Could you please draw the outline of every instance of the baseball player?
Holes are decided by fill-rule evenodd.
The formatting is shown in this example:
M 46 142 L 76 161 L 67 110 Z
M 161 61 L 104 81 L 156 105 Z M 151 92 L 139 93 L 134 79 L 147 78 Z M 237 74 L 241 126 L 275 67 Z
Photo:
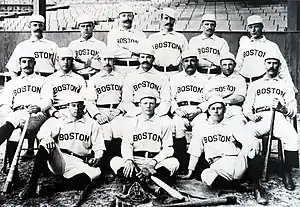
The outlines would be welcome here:
M 80 15 L 77 20 L 77 24 L 81 33 L 81 37 L 78 39 L 71 42 L 68 47 L 71 48 L 74 55 L 74 64 L 73 71 L 81 75 L 86 79 L 93 75 L 100 70 L 101 66 L 99 60 L 99 55 L 102 50 L 106 49 L 106 44 L 103 42 L 93 37 L 94 21 L 92 17 L 88 15 Z
M 170 8 L 163 8 L 161 15 L 161 25 L 162 29 L 160 32 L 151 34 L 148 39 L 151 43 L 155 53 L 155 60 L 154 65 L 155 69 L 161 72 L 165 72 L 168 75 L 172 75 L 180 71 L 179 63 L 180 63 L 182 52 L 186 50 L 188 46 L 188 42 L 186 38 L 183 34 L 174 31 L 174 25 L 176 21 L 176 14 L 174 10 Z
M 137 99 L 136 94 L 140 89 L 147 88 L 156 91 L 159 95 L 159 100 L 155 103 L 159 104 L 155 110 L 156 114 L 160 116 L 167 114 L 170 108 L 171 101 L 170 94 L 170 85 L 169 78 L 165 75 L 159 72 L 153 67 L 154 57 L 154 52 L 150 44 L 146 44 L 144 45 L 140 45 L 139 49 L 139 60 L 140 64 L 141 64 L 137 70 L 127 75 L 124 82 L 122 98 L 122 107 L 125 112 L 126 110 L 127 116 L 135 116 L 141 112 L 139 106 L 138 108 L 139 99 Z
M 167 116 L 159 116 L 155 114 L 156 100 L 158 99 L 157 92 L 145 88 L 139 92 L 137 96 L 140 98 L 140 106 L 142 113 L 129 119 L 126 123 L 126 127 L 124 127 L 124 133 L 121 147 L 122 157 L 115 157 L 111 160 L 110 164 L 115 174 L 122 175 L 126 178 L 133 180 L 137 178 L 143 181 L 147 181 L 149 175 L 154 175 L 171 185 L 172 181 L 172 177 L 178 168 L 179 164 L 178 160 L 172 156 L 174 152 L 172 136 L 172 120 Z
M 259 148 L 258 142 L 256 141 L 246 134 L 236 130 L 236 126 L 233 125 L 224 118 L 226 109 L 225 103 L 222 97 L 218 96 L 212 96 L 208 101 L 208 117 L 206 122 L 204 123 L 195 122 L 195 126 L 193 132 L 193 136 L 188 151 L 190 158 L 188 169 L 189 169 L 187 176 L 181 176 L 186 179 L 191 178 L 192 174 L 199 172 L 194 171 L 198 161 L 202 153 L 205 153 L 205 157 L 210 167 L 201 172 L 201 176 L 202 182 L 214 188 L 244 190 L 238 180 L 242 178 L 248 166 L 248 173 L 252 183 L 257 202 L 260 204 L 267 204 L 267 200 L 263 198 L 259 183 L 259 179 L 262 171 L 262 157 L 257 155 Z
M 257 138 L 268 133 L 270 129 L 271 115 L 271 109 L 275 109 L 275 114 L 273 134 L 276 137 L 280 138 L 283 142 L 285 159 L 284 164 L 284 177 L 283 181 L 284 185 L 287 190 L 294 190 L 295 188 L 291 175 L 292 168 L 298 161 L 297 157 L 298 143 L 298 136 L 296 131 L 291 123 L 287 119 L 295 116 L 297 112 L 297 105 L 293 89 L 290 84 L 280 78 L 279 73 L 281 65 L 280 56 L 275 50 L 274 53 L 267 53 L 265 57 L 265 75 L 261 79 L 254 82 L 249 86 L 245 102 L 243 106 L 243 110 L 246 117 L 248 117 L 250 121 L 246 125 L 248 131 L 253 137 Z
M 189 49 L 193 49 L 198 51 L 199 57 L 199 66 L 198 70 L 200 73 L 207 74 L 208 77 L 211 77 L 221 73 L 220 66 L 220 57 L 221 57 L 229 53 L 229 47 L 227 41 L 223 38 L 218 37 L 214 34 L 216 26 L 216 20 L 215 15 L 211 14 L 204 14 L 201 21 L 201 25 L 203 30 L 203 32 L 199 35 L 190 39 L 189 44 Z
M 261 17 L 257 15 L 252 15 L 247 18 L 247 22 L 248 30 L 251 36 L 250 38 L 246 36 L 240 37 L 238 53 L 236 57 L 237 67 L 237 71 L 243 76 L 244 76 L 247 83 L 250 83 L 259 79 L 263 77 L 265 73 L 264 66 L 264 60 L 269 53 L 276 53 L 280 60 L 281 65 L 279 73 L 279 77 L 289 83 L 293 85 L 293 84 L 288 68 L 287 64 L 277 44 L 269 40 L 264 36 L 262 31 L 264 26 L 263 21 Z
M 68 107 L 68 115 L 66 119 L 59 119 L 51 118 L 43 125 L 38 133 L 37 137 L 40 141 L 39 149 L 37 154 L 29 183 L 25 188 L 21 195 L 22 199 L 27 199 L 36 196 L 36 192 L 39 176 L 48 167 L 55 175 L 62 175 L 64 179 L 60 184 L 55 186 L 54 191 L 60 191 L 72 189 L 79 189 L 95 180 L 99 178 L 101 171 L 99 167 L 96 167 L 102 156 L 105 148 L 102 130 L 98 123 L 85 114 L 84 116 L 84 109 L 85 107 L 83 99 L 78 96 L 73 96 L 73 100 L 69 100 Z
M 182 64 L 183 71 L 178 73 L 171 77 L 171 113 L 174 114 L 173 121 L 175 129 L 174 150 L 174 156 L 179 160 L 181 169 L 186 169 L 188 164 L 187 149 L 187 141 L 185 135 L 187 128 L 191 128 L 193 125 L 192 123 L 195 117 L 203 112 L 200 105 L 204 102 L 203 96 L 204 86 L 207 81 L 207 77 L 197 72 L 198 55 L 196 50 L 187 50 L 183 52 L 181 64 Z
M 143 32 L 136 30 L 132 29 L 132 24 L 134 17 L 134 11 L 132 7 L 133 6 L 123 5 L 119 8 L 118 14 L 118 18 L 119 28 L 113 29 L 108 32 L 107 37 L 107 44 L 108 48 L 113 50 L 116 59 L 115 62 L 115 70 L 125 76 L 129 73 L 135 71 L 139 65 L 138 56 L 136 56 L 136 48 L 137 44 L 141 42 L 146 40 L 146 36 Z
M 12 76 L 17 76 L 20 72 L 20 68 L 19 61 L 20 55 L 29 48 L 33 50 L 36 62 L 35 71 L 36 72 L 43 76 L 48 76 L 55 72 L 55 65 L 56 53 L 58 48 L 57 44 L 51 41 L 44 38 L 43 33 L 44 26 L 45 22 L 45 18 L 40 15 L 31 15 L 29 22 L 29 27 L 31 32 L 31 36 L 29 39 L 22 42 L 17 45 L 12 54 L 9 60 L 6 65 L 6 68 L 11 72 Z
M 211 78 L 206 84 L 204 89 L 204 93 L 207 100 L 211 96 L 216 95 L 221 96 L 226 104 L 227 105 L 226 109 L 225 118 L 232 120 L 235 124 L 239 124 L 243 125 L 247 122 L 242 111 L 242 105 L 245 99 L 247 87 L 245 80 L 242 76 L 235 71 L 236 64 L 234 55 L 232 53 L 228 53 L 227 55 L 220 58 L 220 65 L 222 70 L 222 74 L 216 76 Z
M 35 74 L 34 69 L 36 63 L 35 60 L 34 53 L 27 50 L 19 54 L 19 63 L 21 70 L 21 74 L 9 82 L 6 86 L 5 92 L 2 97 L 5 101 L 4 105 L 2 106 L 4 110 L 8 112 L 8 116 L 6 117 L 5 124 L 0 127 L 0 145 L 6 140 L 8 139 L 5 156 L 8 160 L 9 164 L 12 162 L 21 134 L 25 122 L 30 113 L 31 115 L 27 129 L 27 134 L 35 135 L 41 126 L 47 118 L 44 112 L 46 111 L 50 104 L 49 101 L 43 100 L 41 92 L 45 82 L 45 78 Z M 18 172 L 14 179 L 17 183 L 18 177 Z
M 87 102 L 87 110 L 91 117 L 96 120 L 103 128 L 105 143 L 107 150 L 104 159 L 108 164 L 104 166 L 109 166 L 109 162 L 111 158 L 121 153 L 117 150 L 120 149 L 121 140 L 116 138 L 121 138 L 121 131 L 122 125 L 120 128 L 122 117 L 122 111 L 118 108 L 121 101 L 124 78 L 120 73 L 114 71 L 114 57 L 113 53 L 109 50 L 104 50 L 101 56 L 101 60 L 103 68 L 100 72 L 95 75 L 88 81 L 87 94 L 86 98 Z
M 86 83 L 82 76 L 77 74 L 72 71 L 73 65 L 73 54 L 71 48 L 63 47 L 58 50 L 58 59 L 57 64 L 59 68 L 57 72 L 48 77 L 44 88 L 42 89 L 46 91 L 42 94 L 48 94 L 47 99 L 51 100 L 51 105 L 52 105 L 48 111 L 48 114 L 53 117 L 59 118 L 63 116 L 67 116 L 64 113 L 68 111 L 66 103 L 74 96 L 79 94 L 83 97 L 86 90 Z

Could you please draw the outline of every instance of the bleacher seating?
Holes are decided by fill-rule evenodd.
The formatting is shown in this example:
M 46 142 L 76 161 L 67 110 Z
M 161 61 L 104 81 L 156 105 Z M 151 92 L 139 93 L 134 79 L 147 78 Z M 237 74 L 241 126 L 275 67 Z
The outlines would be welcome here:
M 96 30 L 109 30 L 117 25 L 111 21 L 116 19 L 117 15 L 117 11 L 121 3 L 125 2 L 131 4 L 136 11 L 134 23 L 134 27 L 142 30 L 153 31 L 159 30 L 160 26 L 160 13 L 162 8 L 166 6 L 174 8 L 178 15 L 178 20 L 176 24 L 176 29 L 180 31 L 196 31 L 200 30 L 200 24 L 201 18 L 204 13 L 211 13 L 216 15 L 217 23 L 217 30 L 224 31 L 242 31 L 246 29 L 246 20 L 248 16 L 255 14 L 261 15 L 264 19 L 266 31 L 285 31 L 287 27 L 287 6 L 286 2 L 281 3 L 254 5 L 248 5 L 246 1 L 217 1 L 177 0 L 133 0 L 129 1 L 119 0 L 90 0 L 86 1 L 80 0 L 66 1 L 58 0 L 48 1 L 54 5 L 56 3 L 55 7 L 49 7 L 46 13 L 47 23 L 46 30 L 72 30 L 77 27 L 76 20 L 79 15 L 85 13 L 90 14 L 96 18 Z M 6 16 L 3 13 L 0 19 L 0 28 L 3 30 L 28 30 L 28 13 L 15 13 L 11 16 Z M 25 3 L 29 4 L 33 0 L 18 0 L 9 2 Z M 1 2 L 5 2 L 0 0 L 0 12 L 2 12 Z M 67 5 L 66 7 L 59 7 L 59 5 Z M 6 10 L 5 12 L 10 12 Z

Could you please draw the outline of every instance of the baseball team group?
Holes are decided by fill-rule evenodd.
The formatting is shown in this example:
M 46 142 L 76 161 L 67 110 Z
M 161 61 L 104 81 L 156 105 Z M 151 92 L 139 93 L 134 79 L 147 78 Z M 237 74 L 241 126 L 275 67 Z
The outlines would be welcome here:
M 41 174 L 49 170 L 59 178 L 52 186 L 54 191 L 63 191 L 73 189 L 81 189 L 98 180 L 111 169 L 124 185 L 123 194 L 127 191 L 130 184 L 137 181 L 154 193 L 162 193 L 160 189 L 150 189 L 149 176 L 153 175 L 172 186 L 177 179 L 196 179 L 213 188 L 245 190 L 245 186 L 240 184 L 247 179 L 258 203 L 266 205 L 268 201 L 260 184 L 263 166 L 261 138 L 270 132 L 270 122 L 274 122 L 273 135 L 281 140 L 284 149 L 283 176 L 283 184 L 286 189 L 291 191 L 296 188 L 291 175 L 292 168 L 298 166 L 298 135 L 291 121 L 297 114 L 296 89 L 294 85 L 285 60 L 277 44 L 267 39 L 263 34 L 263 19 L 257 15 L 249 16 L 247 20 L 248 36 L 242 36 L 239 41 L 239 48 L 236 57 L 230 51 L 230 47 L 226 40 L 214 34 L 217 23 L 215 15 L 204 14 L 200 23 L 203 32 L 188 41 L 183 34 L 175 31 L 176 11 L 170 8 L 164 8 L 160 16 L 161 31 L 152 34 L 147 38 L 145 34 L 132 28 L 135 13 L 132 7 L 123 6 L 119 9 L 117 19 L 119 27 L 109 31 L 107 35 L 107 44 L 93 37 L 94 19 L 88 15 L 80 15 L 76 21 L 81 34 L 80 38 L 71 42 L 68 47 L 59 47 L 55 42 L 45 39 L 43 35 L 45 20 L 43 16 L 32 15 L 29 22 L 31 37 L 17 45 L 6 65 L 13 78 L 5 84 L 1 97 L 1 108 L 8 113 L 4 123 L 0 128 L 0 145 L 7 140 L 5 156 L 9 166 L 13 159 L 22 131 L 26 129 L 26 136 L 35 138 L 28 139 L 29 148 L 24 156 L 28 158 L 34 157 L 34 164 L 29 181 L 20 195 L 23 200 L 37 196 L 37 188 Z M 17 187 L 21 180 L 17 168 L 13 176 L 13 187 Z M 33 147 L 36 139 L 38 143 L 38 152 L 34 154 Z

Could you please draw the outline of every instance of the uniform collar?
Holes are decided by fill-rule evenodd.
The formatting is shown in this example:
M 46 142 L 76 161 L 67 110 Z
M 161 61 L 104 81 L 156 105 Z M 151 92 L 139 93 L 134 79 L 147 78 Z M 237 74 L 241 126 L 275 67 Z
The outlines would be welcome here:
M 66 73 L 64 73 L 60 70 L 59 69 L 56 73 L 58 77 L 68 76 L 72 76 L 74 74 L 72 70 L 65 74 Z
M 28 76 L 25 76 L 25 75 L 21 73 L 20 77 L 19 75 L 20 79 L 31 78 L 35 78 L 37 75 L 34 73 Z
M 86 40 L 82 37 L 81 36 L 78 40 L 81 42 L 95 42 L 96 40 L 93 36 L 92 37 Z
M 175 35 L 175 30 L 174 29 L 170 32 L 162 31 L 161 29 L 160 33 L 163 35 L 167 35 L 170 34 L 171 35 Z
M 262 38 L 258 39 L 254 39 L 252 36 L 250 39 L 251 42 L 265 42 L 267 40 L 265 36 L 263 34 Z
M 102 70 L 100 70 L 98 74 L 99 77 L 103 77 L 114 76 L 116 74 L 115 71 L 110 72 L 112 73 L 107 73 Z
M 138 114 L 140 115 L 137 115 L 138 120 L 146 122 L 154 122 L 156 120 L 157 116 L 155 113 L 154 116 L 153 116 L 149 119 L 145 118 L 142 114 Z
M 145 72 L 142 68 L 139 67 L 136 71 L 137 71 L 137 74 L 141 74 L 145 73 L 156 74 L 156 71 L 153 66 L 149 71 Z
M 280 79 L 278 76 L 278 74 L 275 78 L 271 78 L 266 75 L 268 74 L 265 74 L 262 79 L 262 80 L 267 81 L 272 81 L 270 80 L 279 81 Z
M 119 27 L 119 31 L 133 32 L 132 26 L 131 29 L 126 30 L 123 28 Z
M 234 78 L 239 75 L 238 73 L 234 71 L 230 76 L 225 76 L 222 72 L 219 76 L 219 77 L 226 78 Z M 217 75 L 217 77 L 218 77 L 218 76 Z
M 75 121 L 70 118 L 72 117 L 68 117 L 66 120 L 66 123 L 74 123 L 78 122 L 85 123 L 86 121 L 86 119 L 84 115 L 81 119 L 79 119 L 75 120 Z
M 216 36 L 214 33 L 211 37 L 207 37 L 203 34 L 205 33 L 203 32 L 198 36 L 202 39 L 200 40 L 209 39 L 216 40 Z
M 186 77 L 197 78 L 198 76 L 198 72 L 197 71 L 192 75 L 188 75 L 184 70 L 180 72 L 181 76 Z
M 34 38 L 32 35 L 29 39 L 30 42 L 39 42 L 37 41 L 42 42 L 46 42 L 46 40 L 43 36 L 41 39 Z

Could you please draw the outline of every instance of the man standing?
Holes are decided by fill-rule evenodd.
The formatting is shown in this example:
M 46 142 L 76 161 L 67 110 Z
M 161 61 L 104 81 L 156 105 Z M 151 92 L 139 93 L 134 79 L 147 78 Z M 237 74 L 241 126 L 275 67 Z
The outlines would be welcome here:
M 150 44 L 144 44 L 140 46 L 139 51 L 139 60 L 140 64 L 139 68 L 135 71 L 127 75 L 124 82 L 122 98 L 122 106 L 127 116 L 135 116 L 141 112 L 138 106 L 139 100 L 136 96 L 140 89 L 147 88 L 158 93 L 159 99 L 155 101 L 159 106 L 155 109 L 156 114 L 160 116 L 167 114 L 170 108 L 171 101 L 170 94 L 170 85 L 169 78 L 165 75 L 159 72 L 153 67 L 154 57 L 154 52 Z
M 116 71 L 120 73 L 124 76 L 131 72 L 135 71 L 139 65 L 138 57 L 135 54 L 136 49 L 135 48 L 138 44 L 146 40 L 146 37 L 144 33 L 133 29 L 132 25 L 134 17 L 134 12 L 133 8 L 127 5 L 121 5 L 118 12 L 118 18 L 119 28 L 114 29 L 110 30 L 107 36 L 107 44 L 108 48 L 113 50 L 116 59 L 115 62 L 115 67 Z
M 279 73 L 281 65 L 280 56 L 274 51 L 276 53 L 267 53 L 265 57 L 265 75 L 261 79 L 254 82 L 249 87 L 243 109 L 245 115 L 251 121 L 246 124 L 247 129 L 253 137 L 257 138 L 268 133 L 270 128 L 271 116 L 273 108 L 276 112 L 275 113 L 273 135 L 282 141 L 284 148 L 285 161 L 284 162 L 284 177 L 283 181 L 284 185 L 287 190 L 294 190 L 295 188 L 291 175 L 292 167 L 298 162 L 298 156 L 297 152 L 298 148 L 298 135 L 292 124 L 287 119 L 295 116 L 297 112 L 297 105 L 293 89 L 290 84 L 280 78 Z
M 151 43 L 155 53 L 155 57 L 154 68 L 161 72 L 165 72 L 165 74 L 172 75 L 181 70 L 179 66 L 181 58 L 182 53 L 186 50 L 188 46 L 188 42 L 186 38 L 183 34 L 174 31 L 174 25 L 176 21 L 176 15 L 174 10 L 170 8 L 163 8 L 161 15 L 161 23 L 162 31 L 149 35 L 148 39 Z
M 34 141 L 34 138 L 40 127 L 47 118 L 44 112 L 50 107 L 50 102 L 42 99 L 41 91 L 45 83 L 45 78 L 35 74 L 34 69 L 36 63 L 33 52 L 27 50 L 20 54 L 19 55 L 19 64 L 21 68 L 21 74 L 7 84 L 3 97 L 4 101 L 3 110 L 7 111 L 8 113 L 5 124 L 0 127 L 0 146 L 5 140 L 9 140 L 6 146 L 6 153 L 5 157 L 11 165 L 23 128 L 29 112 L 31 115 L 27 130 L 27 134 L 34 135 L 30 138 Z M 18 173 L 16 173 L 17 178 L 13 180 L 18 182 Z M 33 154 L 33 149 L 29 152 Z
M 234 54 L 229 53 L 225 56 L 221 57 L 220 61 L 220 65 L 222 70 L 222 74 L 216 76 L 211 78 L 206 84 L 204 89 L 204 93 L 207 99 L 212 96 L 216 95 L 221 96 L 226 104 L 227 104 L 225 116 L 228 119 L 232 120 L 235 124 L 239 124 L 243 125 L 247 122 L 242 111 L 242 106 L 244 102 L 246 94 L 247 86 L 244 78 L 234 70 L 236 65 Z
M 242 36 L 239 42 L 240 46 L 236 58 L 237 66 L 237 70 L 245 79 L 248 84 L 259 79 L 263 77 L 266 71 L 264 69 L 264 62 L 266 56 L 267 58 L 268 53 L 275 54 L 279 58 L 281 65 L 279 72 L 278 77 L 282 79 L 290 84 L 294 87 L 286 62 L 277 44 L 269 40 L 264 36 L 262 31 L 264 27 L 263 22 L 261 17 L 257 15 L 252 15 L 247 18 L 247 24 L 248 30 L 251 36 L 250 38 L 246 36 Z
M 150 175 L 154 175 L 170 185 L 172 184 L 173 176 L 179 166 L 178 160 L 171 156 L 174 154 L 172 135 L 172 120 L 167 116 L 159 116 L 155 114 L 156 100 L 158 99 L 157 94 L 153 91 L 146 88 L 138 92 L 137 98 L 138 96 L 142 113 L 132 118 L 128 119 L 124 128 L 124 134 L 121 147 L 122 157 L 114 157 L 110 163 L 115 174 L 121 175 L 128 179 L 133 181 L 137 178 L 142 181 L 147 181 Z
M 200 172 L 194 171 L 201 155 L 205 152 L 205 158 L 209 165 L 210 166 L 201 172 L 201 178 L 204 183 L 214 188 L 229 189 L 243 190 L 239 181 L 243 176 L 248 166 L 248 173 L 251 180 L 256 200 L 260 204 L 265 205 L 269 202 L 264 198 L 263 199 L 259 183 L 259 179 L 262 173 L 263 161 L 262 157 L 257 155 L 259 148 L 258 142 L 257 142 L 245 133 L 241 133 L 236 130 L 236 126 L 226 121 L 225 117 L 226 106 L 222 97 L 216 96 L 212 96 L 208 101 L 208 117 L 206 122 L 199 123 L 195 123 L 195 128 L 188 152 L 190 155 L 188 170 L 189 170 L 187 175 L 182 177 L 187 179 Z
M 88 116 L 84 115 L 84 101 L 77 96 L 72 99 L 68 104 L 68 114 L 66 119 L 60 119 L 50 118 L 41 128 L 37 136 L 40 141 L 39 149 L 37 154 L 29 183 L 26 187 L 22 194 L 22 199 L 28 199 L 36 196 L 36 191 L 39 177 L 48 167 L 55 175 L 62 175 L 64 179 L 60 184 L 55 186 L 54 191 L 61 191 L 73 189 L 79 189 L 87 185 L 100 177 L 101 171 L 97 166 L 102 157 L 103 153 L 105 149 L 103 135 L 102 131 L 98 123 Z
M 201 113 L 202 113 L 201 105 L 204 101 L 203 92 L 205 83 L 207 82 L 207 78 L 201 74 L 197 73 L 197 66 L 198 62 L 197 55 L 198 57 L 197 51 L 193 50 L 187 50 L 183 52 L 181 64 L 182 64 L 183 71 L 171 77 L 171 111 L 174 115 L 173 117 L 173 121 L 175 129 L 174 150 L 174 156 L 179 160 L 181 169 L 186 169 L 188 164 L 187 147 L 187 141 L 185 135 L 187 128 L 192 128 L 193 124 L 192 123 L 195 117 Z
M 95 26 L 93 18 L 87 15 L 80 15 L 77 20 L 77 24 L 81 33 L 81 37 L 78 39 L 71 42 L 68 47 L 71 48 L 74 55 L 74 64 L 73 71 L 81 75 L 86 79 L 90 77 L 100 70 L 100 66 L 99 58 L 100 52 L 106 48 L 106 44 L 103 42 L 98 40 L 93 37 L 93 30 Z
M 43 33 L 45 21 L 44 17 L 40 15 L 31 15 L 29 22 L 29 26 L 31 33 L 30 39 L 24 41 L 18 44 L 12 54 L 7 64 L 6 63 L 6 67 L 12 74 L 12 76 L 18 76 L 20 72 L 20 67 L 19 62 L 20 54 L 29 49 L 33 50 L 36 62 L 35 71 L 36 72 L 43 76 L 48 76 L 55 72 L 55 65 L 56 53 L 58 48 L 57 44 L 51 41 L 44 38 Z
M 67 104 L 72 97 L 79 94 L 83 97 L 86 90 L 86 83 L 82 76 L 77 74 L 72 71 L 73 65 L 73 54 L 70 48 L 63 47 L 58 50 L 58 59 L 57 63 L 59 70 L 55 73 L 48 77 L 43 90 L 46 91 L 42 94 L 47 94 L 47 99 L 51 100 L 51 106 L 48 112 L 50 116 L 54 117 L 59 118 L 63 116 L 66 116 L 65 112 L 67 112 Z
M 227 41 L 223 38 L 218 37 L 214 34 L 216 26 L 216 20 L 215 15 L 211 14 L 204 14 L 201 21 L 201 24 L 203 32 L 199 35 L 190 39 L 189 44 L 189 49 L 193 49 L 198 51 L 199 57 L 199 65 L 198 72 L 205 74 L 209 77 L 215 76 L 215 74 L 221 74 L 220 65 L 220 57 L 224 56 L 229 53 L 229 47 Z

